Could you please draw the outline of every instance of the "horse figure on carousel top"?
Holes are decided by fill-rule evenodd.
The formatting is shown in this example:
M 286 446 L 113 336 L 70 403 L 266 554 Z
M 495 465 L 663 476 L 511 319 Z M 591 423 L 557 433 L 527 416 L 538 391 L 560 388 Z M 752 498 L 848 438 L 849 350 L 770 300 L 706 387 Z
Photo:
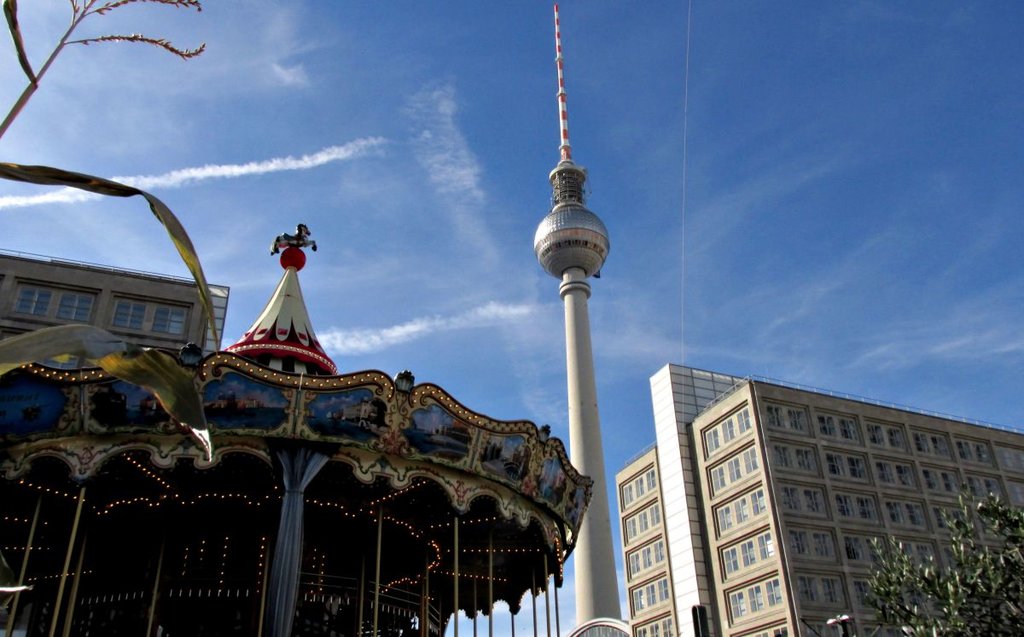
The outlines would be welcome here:
M 316 242 L 308 238 L 311 233 L 305 224 L 299 223 L 296 227 L 295 235 L 284 233 L 277 236 L 271 246 L 271 255 L 276 254 L 283 248 L 293 247 L 300 248 L 309 246 L 313 251 L 317 250 Z

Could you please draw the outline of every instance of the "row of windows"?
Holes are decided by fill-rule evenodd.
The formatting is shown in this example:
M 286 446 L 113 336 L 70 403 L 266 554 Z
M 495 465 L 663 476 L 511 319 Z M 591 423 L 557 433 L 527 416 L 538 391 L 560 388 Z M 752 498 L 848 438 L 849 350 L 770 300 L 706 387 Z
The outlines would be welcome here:
M 711 470 L 711 479 L 715 495 L 728 486 L 751 474 L 759 468 L 757 447 L 750 447 Z
M 634 629 L 634 637 L 674 637 L 673 621 L 671 617 L 666 618 L 645 624 Z
M 875 462 L 875 468 L 876 478 L 879 483 L 902 486 L 915 489 L 917 485 L 913 466 L 907 463 L 892 461 L 879 460 Z
M 795 447 L 776 443 L 773 447 L 773 455 L 776 466 L 789 469 L 793 469 L 809 473 L 817 474 L 817 451 L 809 447 Z
M 866 462 L 864 457 L 856 455 L 847 455 L 838 453 L 828 452 L 825 456 L 828 472 L 831 476 L 844 478 L 848 478 L 860 481 L 867 481 Z
M 627 540 L 633 540 L 639 535 L 644 533 L 661 523 L 661 513 L 659 503 L 655 504 L 626 519 L 626 534 Z
M 664 541 L 660 539 L 631 553 L 627 556 L 627 560 L 629 569 L 629 577 L 632 578 L 644 571 L 664 562 L 666 558 Z
M 910 502 L 888 501 L 885 504 L 887 515 L 890 522 L 896 525 L 910 526 L 924 528 L 927 526 L 923 507 L 920 503 Z
M 636 588 L 631 591 L 631 595 L 634 612 L 638 612 L 644 609 L 669 599 L 669 584 L 667 578 L 663 578 Z
M 745 408 L 729 417 L 719 424 L 708 430 L 704 434 L 706 449 L 706 457 L 710 457 L 721 447 L 727 444 L 739 436 L 751 430 L 752 426 L 749 409 Z
M 766 405 L 767 423 L 769 427 L 789 429 L 796 431 L 803 432 L 807 432 L 806 415 L 802 409 L 794 408 L 787 408 L 776 405 Z
M 764 514 L 767 510 L 764 489 L 760 488 L 727 503 L 716 510 L 719 534 L 723 534 L 735 525 L 741 524 L 754 517 Z
M 884 425 L 877 423 L 867 422 L 866 425 L 869 441 L 873 446 L 893 449 L 901 451 L 908 451 L 907 446 L 906 437 L 901 426 Z
M 733 622 L 749 615 L 757 614 L 767 608 L 772 608 L 781 604 L 783 600 L 782 588 L 778 577 L 732 592 L 728 595 L 730 612 Z
M 622 509 L 626 508 L 635 500 L 641 498 L 646 494 L 655 490 L 657 486 L 655 469 L 652 467 L 636 478 L 628 482 L 622 486 L 621 493 Z
M 794 554 L 803 557 L 812 557 L 824 559 L 834 559 L 836 555 L 834 538 L 831 532 L 823 530 L 817 531 L 811 531 L 795 529 L 790 529 L 789 533 L 790 547 Z
M 774 556 L 775 552 L 771 532 L 765 532 L 753 538 L 741 542 L 722 551 L 723 568 L 727 577 L 741 570 L 746 569 L 756 564 L 767 560 Z
M 187 309 L 183 308 L 119 299 L 116 303 L 111 324 L 115 327 L 140 330 L 147 328 L 154 332 L 176 335 L 184 333 L 187 320 Z M 61 320 L 80 322 L 90 322 L 96 295 L 86 293 L 62 291 L 59 295 L 55 317 Z M 49 316 L 51 303 L 56 291 L 38 287 L 22 286 L 19 290 L 14 312 L 35 316 Z M 145 324 L 150 307 L 152 307 L 149 326 Z

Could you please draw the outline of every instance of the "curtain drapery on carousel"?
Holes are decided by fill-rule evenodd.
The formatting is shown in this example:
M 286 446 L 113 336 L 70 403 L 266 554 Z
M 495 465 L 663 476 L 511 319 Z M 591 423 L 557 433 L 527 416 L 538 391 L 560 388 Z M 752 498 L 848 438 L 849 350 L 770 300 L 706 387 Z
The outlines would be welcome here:
M 267 623 L 269 637 L 288 637 L 291 633 L 295 613 L 302 553 L 303 531 L 304 490 L 329 459 L 328 455 L 306 448 L 287 448 L 276 451 L 281 464 L 284 490 L 277 540 L 272 561 L 268 588 Z

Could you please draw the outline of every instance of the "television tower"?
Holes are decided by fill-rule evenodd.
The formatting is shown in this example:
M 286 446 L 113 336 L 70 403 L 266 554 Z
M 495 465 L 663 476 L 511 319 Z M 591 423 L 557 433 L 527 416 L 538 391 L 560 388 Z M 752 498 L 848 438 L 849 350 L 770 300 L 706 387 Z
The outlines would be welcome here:
M 621 618 L 603 457 L 588 311 L 588 300 L 591 290 L 587 279 L 598 273 L 606 258 L 610 247 L 607 230 L 601 220 L 584 206 L 584 186 L 587 172 L 571 160 L 558 7 L 554 7 L 556 56 L 558 76 L 558 102 L 560 121 L 560 161 L 548 176 L 553 189 L 551 210 L 539 225 L 535 235 L 534 248 L 539 262 L 549 274 L 561 280 L 559 291 L 564 303 L 566 336 L 570 461 L 581 473 L 594 479 L 593 493 L 589 508 L 584 518 L 575 550 L 575 577 L 577 625 L 598 618 Z

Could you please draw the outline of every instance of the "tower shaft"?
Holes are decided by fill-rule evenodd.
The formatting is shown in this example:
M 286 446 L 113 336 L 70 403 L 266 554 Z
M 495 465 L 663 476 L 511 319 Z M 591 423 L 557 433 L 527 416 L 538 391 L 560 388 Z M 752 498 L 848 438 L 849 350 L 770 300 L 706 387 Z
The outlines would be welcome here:
M 570 460 L 579 471 L 594 480 L 590 505 L 584 517 L 574 553 L 577 625 L 599 617 L 621 618 L 611 532 L 610 516 L 604 467 L 593 357 L 591 344 L 588 305 L 590 290 L 585 271 L 580 268 L 570 268 L 563 273 L 560 294 L 564 302 L 566 339 L 569 426 L 570 432 Z

